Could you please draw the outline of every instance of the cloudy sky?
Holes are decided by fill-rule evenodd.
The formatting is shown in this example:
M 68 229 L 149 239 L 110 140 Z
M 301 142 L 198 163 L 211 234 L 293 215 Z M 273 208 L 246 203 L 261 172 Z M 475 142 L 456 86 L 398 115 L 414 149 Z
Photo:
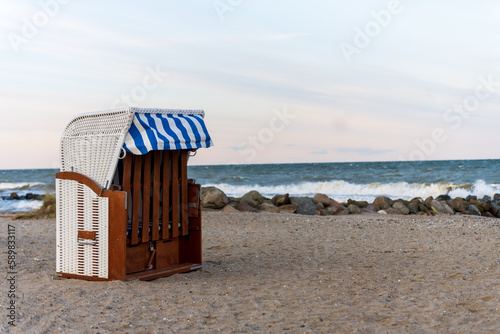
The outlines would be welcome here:
M 207 124 L 216 146 L 202 150 L 192 162 L 196 164 L 326 162 L 500 158 L 498 127 L 500 123 L 500 2 L 492 0 L 476 2 L 460 0 L 319 1 L 208 0 L 146 1 L 3 0 L 0 4 L 0 102 L 0 169 L 59 167 L 58 146 L 63 127 L 77 114 L 123 106 L 205 109 Z

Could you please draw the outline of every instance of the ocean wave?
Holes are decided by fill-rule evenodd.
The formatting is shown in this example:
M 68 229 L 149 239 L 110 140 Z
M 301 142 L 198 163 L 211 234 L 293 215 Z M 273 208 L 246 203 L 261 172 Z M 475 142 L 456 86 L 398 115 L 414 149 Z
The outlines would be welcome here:
M 40 187 L 45 186 L 45 184 L 40 182 L 33 182 L 29 183 L 25 182 L 21 183 L 10 183 L 4 182 L 6 183 L 0 183 L 0 190 L 20 190 L 27 189 L 35 187 Z
M 394 199 L 398 198 L 409 199 L 417 197 L 426 198 L 430 196 L 436 197 L 440 195 L 447 194 L 453 197 L 466 197 L 470 195 L 475 195 L 482 198 L 485 195 L 492 196 L 496 193 L 500 193 L 500 185 L 489 185 L 480 179 L 473 184 L 433 183 L 425 183 L 421 184 L 404 182 L 390 183 L 355 184 L 340 180 L 334 180 L 327 182 L 308 182 L 286 185 L 272 185 L 268 186 L 256 185 L 231 185 L 223 183 L 210 185 L 223 190 L 228 196 L 239 197 L 252 190 L 256 190 L 265 196 L 271 197 L 277 194 L 281 194 L 288 193 L 293 196 L 313 196 L 318 193 L 323 193 L 334 199 L 343 201 L 348 199 L 372 201 L 379 196 L 387 196 Z
M 0 211 L 21 212 L 30 211 L 39 209 L 42 205 L 44 201 L 32 200 L 0 200 Z
M 458 187 L 450 191 L 448 195 L 453 198 L 458 197 L 466 198 L 470 195 L 476 196 L 479 198 L 483 198 L 484 196 L 488 196 L 493 197 L 493 195 L 500 192 L 500 185 L 496 184 L 488 184 L 483 180 L 478 180 L 473 184 L 469 186 L 469 185 L 462 187 Z

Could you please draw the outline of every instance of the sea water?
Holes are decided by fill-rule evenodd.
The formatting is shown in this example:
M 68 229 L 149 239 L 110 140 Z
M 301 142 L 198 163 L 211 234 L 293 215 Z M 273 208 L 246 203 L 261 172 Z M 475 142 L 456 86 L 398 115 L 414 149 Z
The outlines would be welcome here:
M 37 209 L 42 205 L 42 201 L 34 200 L 8 200 L 12 193 L 15 193 L 19 196 L 25 196 L 29 193 L 42 195 L 46 193 L 55 193 L 55 174 L 59 171 L 56 169 L 23 169 L 21 170 L 0 170 L 0 211 L 28 211 Z
M 220 188 L 229 196 L 238 197 L 251 190 L 256 190 L 267 197 L 287 193 L 294 196 L 313 196 L 317 193 L 323 193 L 339 201 L 350 199 L 372 201 L 377 197 L 383 195 L 395 199 L 399 198 L 408 199 L 419 197 L 423 198 L 445 194 L 455 197 L 465 197 L 475 195 L 481 198 L 486 195 L 491 196 L 500 192 L 500 160 L 458 160 L 452 161 L 376 162 L 327 163 L 251 165 L 197 166 L 190 167 L 190 176 L 205 186 L 214 186 Z
M 203 186 L 215 186 L 224 191 L 228 196 L 239 197 L 251 190 L 256 190 L 267 197 L 288 193 L 293 196 L 313 196 L 317 193 L 323 193 L 339 201 L 350 199 L 372 201 L 377 197 L 383 195 L 395 199 L 399 198 L 408 199 L 419 197 L 437 196 L 447 194 L 452 197 L 466 197 L 473 194 L 479 197 L 490 196 L 500 192 L 500 160 L 456 160 L 452 161 L 377 162 L 328 163 L 245 165 L 219 165 L 201 166 L 189 165 L 187 174 Z M 55 191 L 54 181 L 57 169 L 34 169 L 32 170 L 0 170 L 0 211 L 27 211 L 41 207 L 41 201 L 17 200 L 7 200 L 2 197 L 8 197 L 14 192 L 21 196 L 28 193 L 41 194 Z M 189 163 L 196 163 L 195 158 Z

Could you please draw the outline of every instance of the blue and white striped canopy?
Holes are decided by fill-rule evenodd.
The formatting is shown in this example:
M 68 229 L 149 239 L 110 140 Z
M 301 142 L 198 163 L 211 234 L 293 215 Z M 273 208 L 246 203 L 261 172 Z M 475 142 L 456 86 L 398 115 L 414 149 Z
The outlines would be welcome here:
M 188 149 L 207 148 L 214 145 L 212 141 L 205 125 L 202 115 L 198 114 L 176 114 L 154 113 L 135 113 L 134 118 L 125 139 L 123 147 L 126 151 L 136 155 L 142 155 L 154 150 L 173 150 Z

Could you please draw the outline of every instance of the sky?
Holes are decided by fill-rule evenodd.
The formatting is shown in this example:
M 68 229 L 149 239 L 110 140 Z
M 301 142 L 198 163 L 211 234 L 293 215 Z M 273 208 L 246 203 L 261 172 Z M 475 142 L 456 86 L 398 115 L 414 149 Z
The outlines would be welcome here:
M 320 1 L 206 0 L 149 1 L 1 0 L 0 5 L 0 169 L 37 168 L 58 168 L 60 136 L 69 121 L 78 114 L 124 106 L 206 110 L 205 122 L 216 146 L 200 150 L 191 163 L 199 165 L 223 164 L 472 159 L 499 159 L 500 152 L 497 148 L 500 98 L 500 2 L 493 0 L 476 2 L 461 0 Z

